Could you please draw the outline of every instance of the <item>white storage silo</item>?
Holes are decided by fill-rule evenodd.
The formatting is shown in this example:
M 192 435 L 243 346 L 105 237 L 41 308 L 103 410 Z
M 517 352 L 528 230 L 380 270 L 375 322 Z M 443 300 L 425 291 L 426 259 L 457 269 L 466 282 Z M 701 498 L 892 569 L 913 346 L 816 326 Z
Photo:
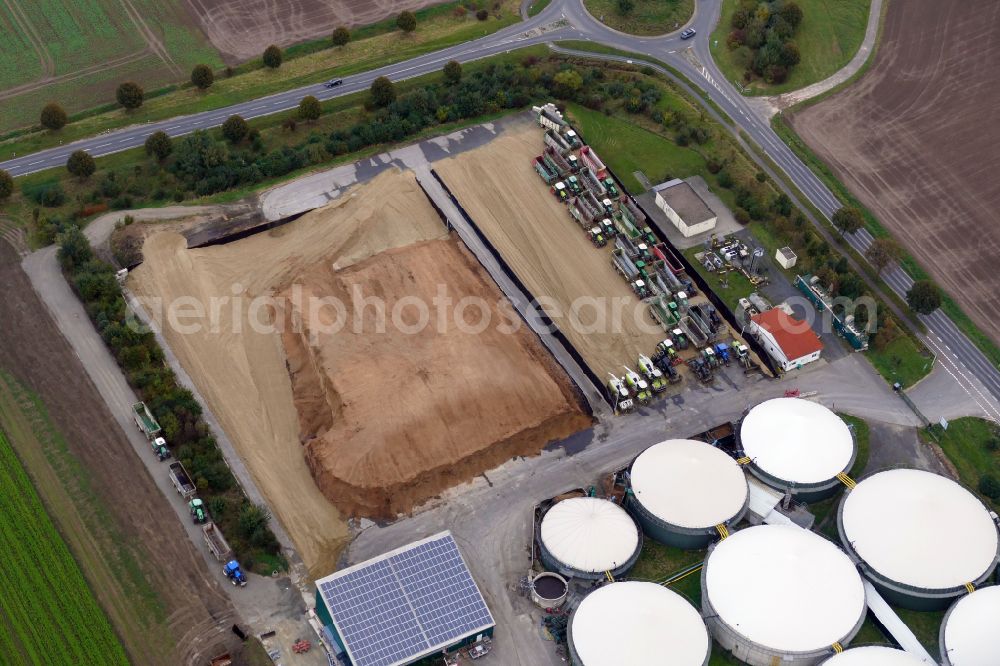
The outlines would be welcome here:
M 889 601 L 914 610 L 943 609 L 953 600 L 967 592 L 967 585 L 979 586 L 993 574 L 1000 554 L 1000 536 L 988 509 L 978 498 L 958 483 L 940 475 L 916 469 L 893 469 L 874 474 L 863 479 L 844 496 L 838 511 L 838 529 L 845 548 L 862 563 L 865 574 Z
M 581 666 L 616 666 L 654 664 L 668 664 L 672 666 L 705 666 L 710 658 L 711 643 L 707 629 L 698 611 L 687 599 L 663 586 L 651 582 L 625 581 L 605 585 L 585 597 L 569 619 L 568 642 L 574 664 Z
M 836 475 L 850 471 L 856 456 L 856 444 L 851 430 L 844 421 L 833 412 L 820 404 L 800 398 L 778 398 L 763 402 L 751 409 L 743 419 L 738 430 L 739 443 L 745 456 L 750 458 L 749 471 L 765 483 L 784 492 L 789 492 L 802 502 L 810 502 L 829 497 L 843 486 Z
M 539 529 L 539 542 L 542 561 L 547 568 L 564 576 L 596 580 L 605 578 L 608 571 L 614 578 L 631 568 L 638 557 L 641 547 L 641 537 L 637 525 L 624 509 L 608 500 L 591 497 L 578 497 L 560 501 L 547 510 L 542 518 Z
M 943 666 L 996 666 L 1000 661 L 1000 586 L 990 586 L 979 589 L 960 599 L 950 608 L 943 621 L 940 631 L 940 645 Z
M 746 511 L 750 493 L 744 471 L 734 459 L 721 450 L 702 441 L 674 439 L 662 442 L 648 448 L 635 459 L 629 471 L 629 506 L 646 533 L 657 541 L 682 548 L 702 548 L 720 535 L 717 526 L 727 529 L 740 520 Z
M 711 547 L 702 572 L 702 593 L 703 615 L 716 641 L 737 658 L 753 666 L 772 666 L 776 664 L 810 665 L 819 663 L 846 645 L 860 629 L 867 611 L 863 581 L 850 557 L 834 544 L 811 532 L 790 525 L 761 525 L 741 530 Z

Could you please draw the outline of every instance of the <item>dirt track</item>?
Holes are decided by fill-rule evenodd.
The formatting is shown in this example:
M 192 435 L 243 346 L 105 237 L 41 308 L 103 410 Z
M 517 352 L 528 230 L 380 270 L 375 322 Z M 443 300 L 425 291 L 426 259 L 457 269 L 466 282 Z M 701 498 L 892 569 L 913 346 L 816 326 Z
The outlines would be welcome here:
M 509 130 L 488 145 L 435 164 L 435 168 L 462 205 L 538 301 L 549 300 L 546 310 L 594 372 L 604 381 L 610 371 L 621 376 L 623 363 L 635 367 L 639 353 L 650 355 L 663 336 L 611 264 L 611 250 L 594 248 L 582 230 L 548 189 L 531 166 L 531 159 L 542 152 L 542 133 L 535 125 L 526 124 L 520 128 Z M 589 302 L 606 303 L 606 325 L 597 321 L 594 308 L 583 305 Z M 574 302 L 582 305 L 577 310 L 580 326 L 572 326 L 568 315 Z M 612 308 L 616 302 L 620 309 L 617 315 Z
M 996 85 L 996 63 L 1000 62 L 1000 41 L 995 33 L 1000 22 L 1000 4 L 992 0 L 972 0 L 960 3 L 929 0 L 890 2 L 882 42 L 872 68 L 859 82 L 837 95 L 789 118 L 796 131 L 833 169 L 836 174 L 959 303 L 982 330 L 1000 344 L 1000 303 L 995 296 L 1000 287 L 1000 223 L 995 212 L 1000 205 L 1000 125 L 997 120 L 1000 90 Z
M 19 265 L 19 256 L 5 243 L 0 240 L 0 283 L 5 286 L 0 302 L 0 365 L 40 396 L 74 458 L 89 472 L 89 483 L 109 512 L 105 515 L 83 517 L 102 526 L 99 530 L 76 524 L 63 531 L 86 540 L 85 547 L 106 555 L 124 548 L 130 551 L 145 580 L 155 589 L 163 605 L 160 623 L 149 627 L 137 624 L 145 620 L 131 615 L 132 594 L 143 594 L 118 579 L 95 590 L 120 634 L 133 639 L 125 641 L 134 663 L 155 664 L 206 663 L 223 643 L 233 643 L 229 627 L 236 619 L 230 602 L 175 519 L 168 501 L 155 485 L 99 396 L 79 361 L 53 323 Z M 105 543 L 109 533 L 104 524 L 126 541 L 126 545 Z M 113 560 L 111 568 L 129 565 Z M 84 511 L 93 507 L 81 505 L 74 510 Z
M 437 3 L 442 0 L 186 0 L 193 14 L 200 20 L 202 28 L 214 46 L 231 60 L 240 61 L 259 56 L 267 44 L 288 45 L 329 35 L 337 26 L 351 27 L 370 24 L 405 10 L 413 10 Z

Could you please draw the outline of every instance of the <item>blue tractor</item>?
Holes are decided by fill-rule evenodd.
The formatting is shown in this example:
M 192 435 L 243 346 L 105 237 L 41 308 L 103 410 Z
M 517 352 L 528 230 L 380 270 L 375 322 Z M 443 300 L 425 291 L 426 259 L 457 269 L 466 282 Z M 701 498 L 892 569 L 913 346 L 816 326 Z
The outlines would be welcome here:
M 227 562 L 223 568 L 224 573 L 234 586 L 238 585 L 241 587 L 246 586 L 247 580 L 237 560 L 234 559 Z

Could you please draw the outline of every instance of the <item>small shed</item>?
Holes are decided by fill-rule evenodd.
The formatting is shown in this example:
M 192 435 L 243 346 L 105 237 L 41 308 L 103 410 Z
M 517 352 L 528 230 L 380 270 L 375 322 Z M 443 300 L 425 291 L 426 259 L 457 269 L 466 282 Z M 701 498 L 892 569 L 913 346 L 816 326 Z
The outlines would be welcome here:
M 655 203 L 666 215 L 671 222 L 686 238 L 712 230 L 716 227 L 717 216 L 705 202 L 688 183 L 680 179 L 674 179 L 653 187 Z
M 778 264 L 784 268 L 789 269 L 796 265 L 797 261 L 797 255 L 790 249 L 792 248 L 786 246 L 776 250 L 775 258 Z

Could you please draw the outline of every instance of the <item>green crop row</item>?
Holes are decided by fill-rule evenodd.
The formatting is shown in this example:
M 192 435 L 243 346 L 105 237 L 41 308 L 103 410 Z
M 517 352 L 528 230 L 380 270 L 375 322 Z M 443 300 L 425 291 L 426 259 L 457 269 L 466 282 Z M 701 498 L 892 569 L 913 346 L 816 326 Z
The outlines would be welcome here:
M 0 513 L 0 549 L 5 557 L 0 573 L 0 646 L 6 659 L 14 663 L 46 665 L 127 664 L 127 658 L 106 617 L 97 603 L 76 562 L 54 526 L 24 470 L 5 437 L 0 432 L 0 495 L 3 499 L 3 509 Z

